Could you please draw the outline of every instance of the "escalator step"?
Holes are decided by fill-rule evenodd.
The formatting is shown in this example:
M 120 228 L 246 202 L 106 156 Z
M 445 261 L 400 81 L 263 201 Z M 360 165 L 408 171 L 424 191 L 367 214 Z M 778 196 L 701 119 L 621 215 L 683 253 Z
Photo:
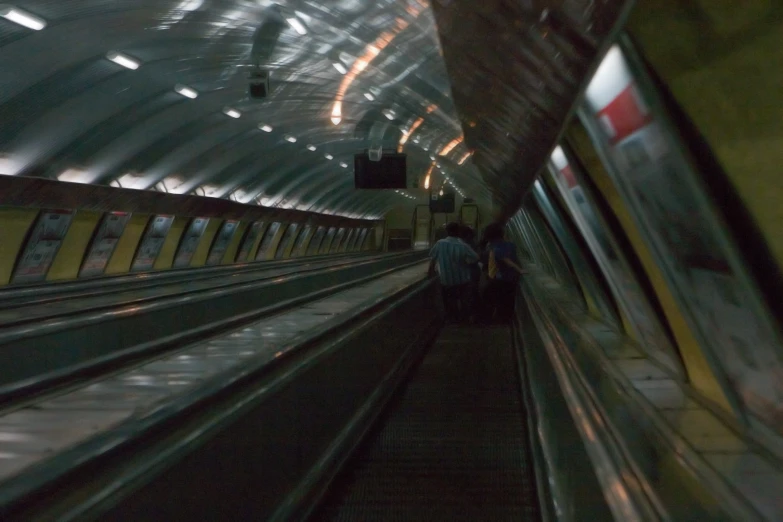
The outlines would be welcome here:
M 384 422 L 359 451 L 336 481 L 313 521 L 523 521 L 539 519 L 524 416 L 510 334 L 507 328 L 446 328 L 391 408 Z

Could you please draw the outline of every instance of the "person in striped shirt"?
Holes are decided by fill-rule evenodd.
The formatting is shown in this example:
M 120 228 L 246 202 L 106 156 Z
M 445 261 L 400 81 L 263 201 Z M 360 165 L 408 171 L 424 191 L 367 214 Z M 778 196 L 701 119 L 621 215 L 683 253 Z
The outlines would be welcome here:
M 435 276 L 436 268 L 442 288 L 443 300 L 447 318 L 449 322 L 466 322 L 469 311 L 466 300 L 471 280 L 471 265 L 478 262 L 478 256 L 475 251 L 460 238 L 461 226 L 457 223 L 449 223 L 446 227 L 447 237 L 436 242 L 430 252 L 429 276 Z

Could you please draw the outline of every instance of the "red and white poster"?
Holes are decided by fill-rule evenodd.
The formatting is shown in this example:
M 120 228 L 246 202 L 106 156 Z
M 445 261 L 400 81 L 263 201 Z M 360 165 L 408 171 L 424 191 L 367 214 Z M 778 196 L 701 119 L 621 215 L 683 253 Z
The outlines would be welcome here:
M 116 247 L 128 221 L 131 215 L 128 213 L 112 212 L 105 215 L 98 230 L 93 239 L 91 246 L 80 271 L 79 276 L 84 277 L 102 275 Z
M 167 235 L 173 221 L 173 216 L 160 215 L 154 217 L 152 221 L 149 225 L 136 254 L 131 270 L 136 271 L 152 270 L 155 262 L 165 241 Z
M 238 221 L 228 220 L 223 223 L 219 232 L 213 244 L 207 259 L 207 265 L 215 265 L 220 264 L 225 254 L 237 228 Z
M 33 282 L 45 280 L 46 276 L 68 230 L 73 216 L 73 211 L 67 210 L 56 210 L 52 211 L 45 211 L 41 213 L 25 245 L 24 251 L 17 265 L 11 283 L 20 283 Z
M 173 266 L 177 268 L 189 266 L 193 256 L 197 248 L 209 220 L 208 218 L 194 218 L 191 222 L 180 244 L 174 261 Z
M 250 255 L 252 249 L 264 224 L 262 221 L 257 221 L 252 224 L 247 232 L 237 257 L 237 262 L 246 262 Z

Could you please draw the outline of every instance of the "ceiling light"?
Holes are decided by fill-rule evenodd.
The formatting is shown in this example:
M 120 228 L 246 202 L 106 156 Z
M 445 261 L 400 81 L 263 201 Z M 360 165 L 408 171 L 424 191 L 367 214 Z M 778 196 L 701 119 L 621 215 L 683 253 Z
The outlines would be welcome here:
M 385 109 L 382 113 L 387 119 L 392 120 L 394 119 L 395 115 L 394 111 L 387 109 Z
M 444 195 L 444 191 L 442 189 L 439 191 L 439 195 L 442 196 Z
M 347 73 L 347 70 L 344 65 L 340 62 L 333 62 L 332 64 L 335 69 L 343 75 Z
M 0 17 L 6 18 L 8 20 L 33 30 L 40 30 L 46 27 L 46 21 L 41 18 L 19 8 L 10 6 L 0 7 Z
M 316 151 L 317 147 L 311 144 L 308 144 L 307 147 L 308 150 L 311 151 Z
M 338 101 L 334 104 L 331 114 L 331 120 L 334 125 L 338 125 L 341 121 L 342 117 L 341 109 L 342 105 L 342 102 Z
M 141 63 L 137 60 L 126 55 L 118 52 L 114 51 L 107 53 L 106 57 L 111 61 L 129 69 L 134 70 L 138 69 L 140 67 Z
M 367 100 L 371 101 L 374 101 L 375 98 L 371 93 L 367 92 L 365 94 L 364 92 L 364 96 Z
M 307 30 L 300 20 L 295 17 L 290 17 L 285 19 L 289 24 L 299 35 L 303 35 L 307 34 Z
M 57 179 L 60 181 L 78 183 L 88 183 L 90 182 L 88 173 L 81 169 L 70 168 L 66 170 L 57 176 Z
M 259 124 L 258 128 L 263 131 L 269 133 L 273 131 L 273 127 L 269 126 L 271 125 L 263 124 Z
M 327 153 L 324 157 L 328 160 L 332 160 L 333 158 L 333 156 L 332 155 Z
M 235 109 L 228 107 L 224 107 L 223 112 L 223 113 L 232 118 L 239 118 L 241 115 L 241 113 Z
M 339 163 L 342 168 L 347 168 L 348 165 L 344 162 L 341 162 Z
M 291 143 L 295 143 L 297 140 L 297 138 L 291 135 L 287 135 L 283 138 L 287 141 Z
M 181 95 L 190 99 L 194 99 L 198 97 L 198 92 L 191 88 L 181 84 L 177 84 L 175 87 L 175 91 Z

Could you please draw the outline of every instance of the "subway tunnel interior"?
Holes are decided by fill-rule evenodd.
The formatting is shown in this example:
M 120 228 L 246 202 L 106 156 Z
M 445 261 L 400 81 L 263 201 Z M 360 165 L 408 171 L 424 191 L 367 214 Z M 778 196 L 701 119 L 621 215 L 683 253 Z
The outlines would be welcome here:
M 0 367 L 0 519 L 140 520 L 155 512 L 169 519 L 371 520 L 404 519 L 495 520 L 779 520 L 783 515 L 783 376 L 781 188 L 779 169 L 783 93 L 779 90 L 783 4 L 772 0 L 742 2 L 595 0 L 277 0 L 18 0 L 0 5 Z M 500 222 L 525 267 L 510 327 L 444 327 L 437 280 L 425 274 L 426 256 L 451 220 L 477 230 Z M 355 156 L 376 149 L 406 155 L 406 186 L 383 191 L 355 188 Z M 405 459 L 435 470 L 417 489 Z M 75 411 L 87 419 L 80 433 L 69 431 Z M 445 213 L 432 204 L 450 194 L 456 203 Z M 461 482 L 464 473 L 474 474 L 475 491 Z M 462 485 L 465 499 L 448 496 Z M 418 451 L 422 439 L 435 449 Z

